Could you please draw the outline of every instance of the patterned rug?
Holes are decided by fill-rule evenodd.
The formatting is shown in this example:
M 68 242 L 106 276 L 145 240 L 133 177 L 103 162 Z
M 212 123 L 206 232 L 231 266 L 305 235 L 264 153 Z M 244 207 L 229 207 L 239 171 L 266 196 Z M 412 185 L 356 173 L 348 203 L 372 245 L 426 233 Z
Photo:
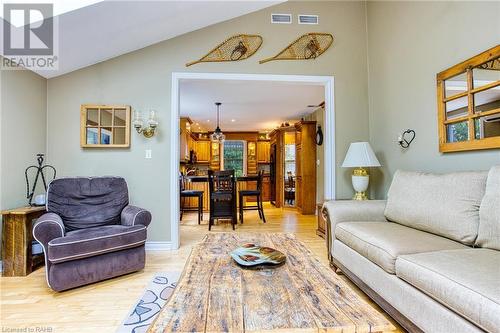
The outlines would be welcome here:
M 128 315 L 117 330 L 117 333 L 141 333 L 146 332 L 149 326 L 154 320 L 167 300 L 170 298 L 180 276 L 181 272 L 160 272 L 155 274 L 154 278 L 149 283 L 144 293 L 141 297 L 135 304 Z

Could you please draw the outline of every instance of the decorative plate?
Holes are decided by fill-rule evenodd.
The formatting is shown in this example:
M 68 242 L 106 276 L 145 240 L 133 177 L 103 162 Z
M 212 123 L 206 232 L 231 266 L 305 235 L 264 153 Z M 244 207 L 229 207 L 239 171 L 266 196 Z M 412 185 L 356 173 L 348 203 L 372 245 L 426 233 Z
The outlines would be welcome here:
M 283 264 L 286 260 L 286 256 L 281 252 L 269 247 L 262 247 L 258 245 L 252 243 L 248 243 L 237 248 L 230 253 L 231 257 L 239 264 L 246 267 L 261 265 L 265 264 L 272 265 L 276 265 Z

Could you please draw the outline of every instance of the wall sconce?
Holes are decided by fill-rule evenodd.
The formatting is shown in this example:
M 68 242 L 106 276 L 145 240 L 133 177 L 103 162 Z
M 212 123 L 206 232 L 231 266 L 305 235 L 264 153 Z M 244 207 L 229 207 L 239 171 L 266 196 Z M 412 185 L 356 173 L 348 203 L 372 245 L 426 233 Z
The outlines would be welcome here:
M 415 138 L 416 134 L 414 130 L 410 129 L 408 129 L 403 132 L 403 133 L 399 135 L 397 141 L 400 147 L 404 149 L 405 149 L 409 148 L 411 143 L 412 143 Z
M 150 115 L 148 121 L 147 120 L 148 127 L 144 127 L 144 123 L 142 118 L 142 114 L 140 111 L 136 110 L 134 113 L 135 115 L 133 123 L 134 128 L 136 129 L 137 133 L 141 134 L 142 133 L 146 138 L 150 138 L 154 136 L 155 132 L 156 129 L 158 125 L 158 121 L 156 119 L 156 114 L 154 110 L 150 110 Z

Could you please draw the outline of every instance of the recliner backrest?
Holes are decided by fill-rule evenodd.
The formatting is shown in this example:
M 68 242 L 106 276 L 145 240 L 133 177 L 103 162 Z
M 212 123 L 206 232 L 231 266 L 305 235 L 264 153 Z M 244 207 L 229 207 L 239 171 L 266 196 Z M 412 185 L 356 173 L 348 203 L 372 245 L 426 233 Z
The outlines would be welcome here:
M 432 233 L 455 240 L 467 245 L 473 245 L 478 233 L 479 221 L 479 208 L 485 192 L 488 171 L 466 172 L 459 172 L 443 174 L 436 174 L 417 172 L 398 171 L 395 174 L 388 193 L 385 215 L 388 220 L 413 228 Z
M 122 177 L 92 177 L 88 178 L 78 177 L 76 178 L 62 178 L 53 180 L 49 185 L 47 193 L 47 211 L 58 214 L 62 219 L 65 227 L 68 231 L 106 225 L 119 224 L 121 212 L 129 201 L 127 183 Z

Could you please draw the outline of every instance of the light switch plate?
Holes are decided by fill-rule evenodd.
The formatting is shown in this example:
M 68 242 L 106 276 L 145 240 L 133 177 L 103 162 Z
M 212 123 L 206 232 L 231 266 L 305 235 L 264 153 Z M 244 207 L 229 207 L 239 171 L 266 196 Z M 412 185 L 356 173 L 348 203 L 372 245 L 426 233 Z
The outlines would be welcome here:
M 151 159 L 152 157 L 152 150 L 148 149 L 146 150 L 145 151 L 145 158 L 147 159 Z

